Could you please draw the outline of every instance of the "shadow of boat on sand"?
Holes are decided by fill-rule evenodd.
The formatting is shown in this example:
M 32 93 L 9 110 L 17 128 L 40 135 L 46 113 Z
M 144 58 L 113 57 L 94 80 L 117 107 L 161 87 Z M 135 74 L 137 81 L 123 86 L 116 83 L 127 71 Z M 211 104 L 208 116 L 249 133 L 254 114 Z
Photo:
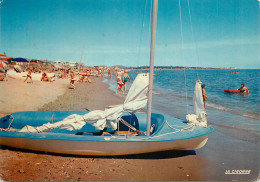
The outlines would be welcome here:
M 35 151 L 23 149 L 20 149 L 6 146 L 0 145 L 0 149 L 3 150 L 8 150 L 16 152 L 20 152 L 37 154 L 42 155 L 40 154 L 45 154 L 53 156 L 69 157 L 82 158 L 89 158 L 115 159 L 163 159 L 178 158 L 192 155 L 196 155 L 196 151 L 194 150 L 173 150 L 157 152 L 148 153 L 138 154 L 129 155 L 109 156 L 94 156 L 80 155 L 62 154 L 46 152 Z

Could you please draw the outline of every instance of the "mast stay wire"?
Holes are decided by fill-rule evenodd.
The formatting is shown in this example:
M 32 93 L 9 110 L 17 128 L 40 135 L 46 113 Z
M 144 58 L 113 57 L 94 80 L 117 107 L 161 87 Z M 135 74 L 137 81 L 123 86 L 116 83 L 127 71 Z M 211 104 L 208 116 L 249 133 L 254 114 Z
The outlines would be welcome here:
M 152 34 L 151 33 L 151 29 L 152 17 L 152 6 L 153 8 L 152 4 L 153 6 L 153 1 L 151 0 L 150 3 L 151 4 L 150 9 L 150 14 L 149 18 L 150 16 L 149 23 L 149 27 L 148 25 L 149 30 L 148 35 Z M 148 66 L 150 61 L 151 60 L 147 59 L 147 64 L 146 62 L 147 67 L 146 68 L 146 72 L 148 72 L 148 67 L 150 66 Z M 149 39 L 148 40 L 150 45 L 151 40 Z
M 190 7 L 189 0 L 187 0 L 188 7 L 189 13 L 189 18 L 191 33 L 192 37 L 192 41 L 195 46 L 195 53 L 197 60 L 197 64 L 196 68 L 197 78 L 199 81 L 198 67 L 200 58 L 199 57 L 198 51 L 196 50 L 198 50 L 196 41 L 195 41 L 193 29 L 191 17 L 191 12 Z
M 2 23 L 1 25 L 2 21 L 1 23 L 2 16 L 1 15 L 2 15 L 1 8 L 3 1 L 4 0 L 0 0 L 0 49 L 2 48 L 2 43 L 1 45 L 2 39 L 1 34 L 2 30 L 1 26 L 2 28 Z
M 181 45 L 182 49 L 181 51 L 182 55 L 181 53 L 182 57 L 181 56 L 183 62 L 184 57 L 183 52 L 184 47 L 183 44 L 183 33 L 182 20 L 181 5 L 181 4 L 180 0 L 179 1 L 179 12 L 180 22 L 181 38 Z M 187 96 L 188 98 L 187 93 L 187 84 L 186 73 L 186 69 L 184 66 L 184 73 L 185 85 L 185 89 L 186 103 L 187 115 L 189 112 L 188 105 L 188 101 Z
M 147 8 L 147 0 L 146 0 L 145 4 L 145 8 L 142 21 L 142 26 L 140 36 L 139 44 L 138 51 L 138 55 L 137 60 L 140 64 L 140 54 L 141 50 L 140 52 L 143 35 L 144 25 L 145 25 L 144 23 L 144 19 L 146 14 Z
M 146 13 L 147 11 L 147 4 L 148 0 L 146 0 L 145 5 L 145 10 L 143 16 L 142 22 L 142 26 L 140 36 L 138 51 L 138 56 L 137 60 L 138 60 L 140 66 L 140 54 L 141 46 L 143 39 L 143 32 L 145 24 L 144 22 Z M 149 30 L 148 34 L 150 34 L 151 30 L 151 23 L 152 19 L 151 21 L 152 17 L 151 19 L 152 13 L 152 0 L 151 0 L 150 4 L 151 4 L 150 10 L 149 21 L 148 32 Z M 148 71 L 149 59 L 147 59 L 146 67 L 145 71 L 146 70 L 147 73 Z M 148 39 L 148 40 L 150 44 L 150 39 Z

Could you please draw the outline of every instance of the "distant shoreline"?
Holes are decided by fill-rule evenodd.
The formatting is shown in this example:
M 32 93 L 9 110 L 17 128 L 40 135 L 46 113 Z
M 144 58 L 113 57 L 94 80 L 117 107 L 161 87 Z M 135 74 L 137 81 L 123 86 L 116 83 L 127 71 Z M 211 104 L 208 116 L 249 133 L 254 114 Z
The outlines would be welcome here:
M 183 69 L 188 70 L 259 70 L 260 68 L 249 69 L 241 68 L 206 68 L 200 67 L 196 68 L 192 67 L 155 67 L 154 70 L 185 70 Z M 149 67 L 125 67 L 124 69 L 138 70 L 142 70 L 149 69 Z

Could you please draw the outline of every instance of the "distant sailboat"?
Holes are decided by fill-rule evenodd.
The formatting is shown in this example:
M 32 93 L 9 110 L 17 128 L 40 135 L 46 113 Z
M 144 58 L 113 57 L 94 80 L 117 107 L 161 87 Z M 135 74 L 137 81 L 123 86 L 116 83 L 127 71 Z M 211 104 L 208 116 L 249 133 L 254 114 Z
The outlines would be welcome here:
M 38 151 L 50 152 L 66 154 L 89 155 L 99 155 L 103 156 L 116 155 L 136 154 L 169 150 L 192 150 L 200 148 L 204 146 L 208 139 L 208 135 L 213 132 L 213 128 L 207 126 L 205 109 L 201 109 L 202 99 L 200 82 L 196 83 L 194 94 L 195 114 L 187 116 L 189 121 L 161 115 L 162 114 L 151 113 L 151 104 L 153 81 L 153 64 L 155 44 L 155 36 L 158 0 L 153 0 L 153 12 L 152 35 L 150 61 L 150 73 L 142 73 L 138 74 L 130 89 L 126 98 L 123 104 L 109 107 L 104 110 L 88 111 L 39 111 L 15 112 L 0 119 L 0 144 L 13 147 Z M 145 113 L 138 113 L 139 110 L 147 105 L 148 101 L 148 111 L 147 118 Z

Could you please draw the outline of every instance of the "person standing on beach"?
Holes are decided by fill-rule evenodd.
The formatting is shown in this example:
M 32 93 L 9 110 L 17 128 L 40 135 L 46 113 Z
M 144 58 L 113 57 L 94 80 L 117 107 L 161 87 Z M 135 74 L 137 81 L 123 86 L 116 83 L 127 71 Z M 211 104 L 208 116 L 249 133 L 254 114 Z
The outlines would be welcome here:
M 108 75 L 110 80 L 112 76 L 111 75 L 111 71 L 112 70 L 108 69 Z
M 124 96 L 124 90 L 122 88 L 124 84 L 121 77 L 118 77 L 117 80 L 118 87 L 117 90 L 117 95 L 119 95 L 119 91 L 121 90 Z
M 70 70 L 70 84 L 73 88 L 74 90 L 75 88 L 75 84 L 74 86 L 75 79 L 75 75 L 72 70 L 71 72 Z
M 124 87 L 124 91 L 126 94 L 126 88 L 128 80 L 130 83 L 130 78 L 127 72 L 127 70 L 124 70 L 123 79 Z
M 115 81 L 117 81 L 118 86 L 117 91 L 117 95 L 119 95 L 119 91 L 121 90 L 124 96 L 124 92 L 122 88 L 124 84 L 122 80 L 122 73 L 120 69 L 119 69 L 116 74 Z
M 205 92 L 206 85 L 204 84 L 201 85 L 202 89 L 202 94 L 204 105 L 204 109 L 206 109 L 206 100 L 208 97 L 206 95 L 206 90 Z
M 244 83 L 241 83 L 241 87 L 237 90 L 240 90 L 241 93 L 249 93 L 249 91 L 247 87 L 246 88 Z
M 122 73 L 120 69 L 119 69 L 116 74 L 115 81 L 119 82 L 118 81 L 119 77 L 122 81 Z
M 31 83 L 33 83 L 31 74 L 31 70 L 29 70 L 27 74 L 26 79 L 25 78 L 24 83 L 29 77 L 31 81 Z

